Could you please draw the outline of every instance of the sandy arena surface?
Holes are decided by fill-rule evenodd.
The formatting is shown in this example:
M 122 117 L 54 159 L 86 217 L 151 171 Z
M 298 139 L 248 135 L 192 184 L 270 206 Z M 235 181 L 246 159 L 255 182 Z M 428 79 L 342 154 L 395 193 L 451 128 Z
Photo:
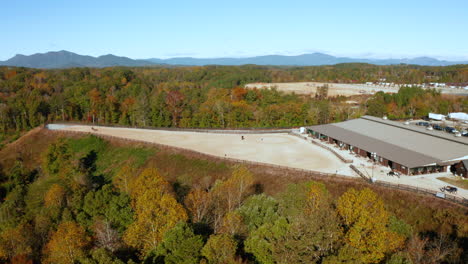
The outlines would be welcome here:
M 297 137 L 286 134 L 244 134 L 245 140 L 241 140 L 241 135 L 237 134 L 204 133 L 194 132 L 183 132 L 156 130 L 103 127 L 95 127 L 98 131 L 93 131 L 90 126 L 62 126 L 59 130 L 88 132 L 119 137 L 163 144 L 197 151 L 203 153 L 224 157 L 253 161 L 304 169 L 332 173 L 336 173 L 350 176 L 357 177 L 351 170 L 348 165 L 342 162 L 330 152 L 312 144 L 308 144 Z
M 379 91 L 382 91 L 386 93 L 397 93 L 399 88 L 398 86 L 383 86 L 377 85 L 355 84 L 331 83 L 307 82 L 295 82 L 293 83 L 252 83 L 245 86 L 247 88 L 270 88 L 276 86 L 278 90 L 290 93 L 303 94 L 308 94 L 315 95 L 317 88 L 326 84 L 330 85 L 329 86 L 328 96 L 336 96 L 340 95 L 347 96 L 367 94 L 373 94 Z M 446 89 L 437 88 L 441 89 L 442 93 L 453 94 L 468 94 L 468 91 L 463 89 L 452 89 L 444 88 Z

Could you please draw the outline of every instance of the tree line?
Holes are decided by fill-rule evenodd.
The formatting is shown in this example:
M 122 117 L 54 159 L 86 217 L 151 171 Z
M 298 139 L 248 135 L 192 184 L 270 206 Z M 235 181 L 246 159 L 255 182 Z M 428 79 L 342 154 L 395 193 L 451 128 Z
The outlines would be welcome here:
M 313 81 L 336 82 L 361 82 L 377 80 L 381 78 L 400 83 L 439 81 L 466 81 L 468 69 L 465 65 L 441 67 L 407 66 L 379 66 L 363 64 L 343 64 L 332 66 L 308 67 L 267 67 L 250 65 L 237 67 L 223 66 L 158 68 L 110 68 L 100 69 L 80 68 L 47 70 L 7 67 L 0 67 L 0 129 L 3 133 L 28 130 L 45 122 L 64 121 L 76 121 L 100 124 L 117 124 L 129 126 L 221 128 L 262 127 L 291 127 L 341 121 L 356 117 L 366 113 L 376 115 L 386 113 L 397 118 L 423 115 L 432 109 L 444 113 L 451 110 L 467 110 L 467 99 L 443 97 L 438 93 L 406 88 L 396 98 L 380 93 L 366 104 L 364 95 L 358 101 L 358 106 L 345 103 L 348 99 L 343 97 L 329 98 L 325 96 L 312 97 L 292 94 L 285 94 L 274 89 L 268 90 L 245 89 L 244 84 L 254 82 Z

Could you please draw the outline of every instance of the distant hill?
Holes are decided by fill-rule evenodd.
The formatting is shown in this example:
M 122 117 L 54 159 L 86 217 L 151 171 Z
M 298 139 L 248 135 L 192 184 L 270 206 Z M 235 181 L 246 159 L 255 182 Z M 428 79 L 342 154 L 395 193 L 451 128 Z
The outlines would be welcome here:
M 366 59 L 343 57 L 337 57 L 321 53 L 313 53 L 294 56 L 275 55 L 271 55 L 243 58 L 214 58 L 210 59 L 202 58 L 193 58 L 189 57 L 181 58 L 157 59 L 158 58 L 149 59 L 149 61 L 156 63 L 161 63 L 175 65 L 208 65 L 212 64 L 221 65 L 242 65 L 246 64 L 267 65 L 303 66 L 335 65 L 341 63 L 366 63 L 380 65 L 407 64 L 434 66 L 442 66 L 460 64 L 468 64 L 468 61 L 448 61 L 440 60 L 428 57 L 420 57 L 409 59 Z
M 14 66 L 36 68 L 59 68 L 82 67 L 99 67 L 126 66 L 149 66 L 155 64 L 146 60 L 135 60 L 125 57 L 121 57 L 110 54 L 97 57 L 87 56 L 65 51 L 55 52 L 39 53 L 28 56 L 22 55 L 19 54 L 6 61 L 0 61 L 0 65 Z
M 6 61 L 0 61 L 0 65 L 25 67 L 36 68 L 59 68 L 82 67 L 102 67 L 123 66 L 136 67 L 140 66 L 165 65 L 192 65 L 196 66 L 209 65 L 240 65 L 251 64 L 262 65 L 307 66 L 333 65 L 341 63 L 366 63 L 380 65 L 409 64 L 435 66 L 442 66 L 458 64 L 468 64 L 468 61 L 448 61 L 427 57 L 420 57 L 409 59 L 366 59 L 343 57 L 337 57 L 326 54 L 320 53 L 305 54 L 296 56 L 272 55 L 260 56 L 244 58 L 198 58 L 186 57 L 163 59 L 154 58 L 137 60 L 124 57 L 115 56 L 111 54 L 97 57 L 82 55 L 66 51 L 39 53 L 27 56 L 25 55 L 17 55 Z

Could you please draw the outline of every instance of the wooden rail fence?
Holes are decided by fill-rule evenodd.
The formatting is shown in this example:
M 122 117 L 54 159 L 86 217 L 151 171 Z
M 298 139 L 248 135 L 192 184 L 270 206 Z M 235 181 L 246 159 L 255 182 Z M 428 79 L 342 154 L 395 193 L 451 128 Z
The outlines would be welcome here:
M 61 121 L 59 122 L 48 123 L 50 124 L 63 125 L 78 125 L 82 126 L 103 127 L 126 128 L 137 129 L 160 130 L 170 131 L 189 132 L 210 133 L 233 134 L 254 134 L 277 133 L 289 133 L 294 128 L 273 128 L 251 129 L 244 128 L 240 129 L 216 129 L 194 128 L 186 128 L 164 127 L 127 126 L 114 124 L 97 124 L 77 122 L 65 122 Z M 45 126 L 47 127 L 47 123 Z
M 332 148 L 320 143 L 315 141 L 316 140 L 311 140 L 312 143 L 325 149 L 331 152 L 342 161 L 345 163 L 353 163 L 353 160 L 351 159 L 347 159 L 341 155 Z M 302 139 L 308 140 L 308 137 L 303 137 L 294 133 L 290 133 L 288 134 L 294 135 Z
M 358 168 L 351 164 L 350 167 L 350 168 L 362 178 L 366 181 L 369 182 L 371 182 L 369 178 L 361 172 Z

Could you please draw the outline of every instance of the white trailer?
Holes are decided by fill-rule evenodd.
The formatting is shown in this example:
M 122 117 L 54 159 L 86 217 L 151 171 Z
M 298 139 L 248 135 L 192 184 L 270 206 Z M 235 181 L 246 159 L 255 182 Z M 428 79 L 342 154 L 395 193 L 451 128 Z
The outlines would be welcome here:
M 464 121 L 468 121 L 468 114 L 466 113 L 460 112 L 456 112 L 454 113 L 449 113 L 448 117 L 455 120 Z
M 440 120 L 438 121 L 445 120 L 445 116 L 441 114 L 429 113 L 428 117 L 431 119 L 436 120 Z

